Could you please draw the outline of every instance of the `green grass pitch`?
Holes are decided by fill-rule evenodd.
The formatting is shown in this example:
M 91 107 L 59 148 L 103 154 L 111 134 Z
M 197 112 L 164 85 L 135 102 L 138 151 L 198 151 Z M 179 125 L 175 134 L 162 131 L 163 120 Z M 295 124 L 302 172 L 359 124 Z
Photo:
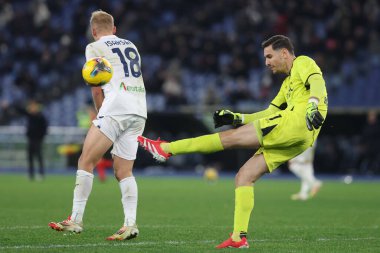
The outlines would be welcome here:
M 118 242 L 109 242 L 104 239 L 122 226 L 123 216 L 118 185 L 114 179 L 109 178 L 107 182 L 101 183 L 95 179 L 92 193 L 88 202 L 84 220 L 85 224 L 85 231 L 79 235 L 53 231 L 46 225 L 51 221 L 59 221 L 67 217 L 71 211 L 74 180 L 74 172 L 72 176 L 48 176 L 44 182 L 29 182 L 25 176 L 0 174 L 0 252 L 166 252 L 232 252 L 238 249 L 228 249 L 218 250 L 213 247 L 225 239 L 232 230 L 234 197 L 234 178 L 224 178 L 213 184 L 208 184 L 200 178 L 175 177 L 171 178 L 137 177 L 139 192 L 138 223 L 140 231 L 139 237 L 133 240 Z M 255 185 L 255 207 L 251 218 L 248 238 L 251 248 L 237 251 L 255 252 L 380 252 L 380 181 L 365 182 L 356 181 L 348 185 L 338 181 L 325 180 L 324 185 L 317 197 L 312 200 L 304 202 L 291 201 L 289 196 L 298 190 L 299 182 L 295 180 L 285 180 L 269 179 L 265 178 Z

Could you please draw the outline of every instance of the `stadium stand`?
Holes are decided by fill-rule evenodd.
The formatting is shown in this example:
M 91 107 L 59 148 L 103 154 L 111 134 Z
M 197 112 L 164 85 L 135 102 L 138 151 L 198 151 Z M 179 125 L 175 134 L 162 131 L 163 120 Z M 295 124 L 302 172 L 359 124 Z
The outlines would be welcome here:
M 380 2 L 375 0 L 329 1 L 311 1 L 291 0 L 287 1 L 229 0 L 220 1 L 136 0 L 124 1 L 120 0 L 104 1 L 64 0 L 44 1 L 0 0 L 0 102 L 2 106 L 0 113 L 0 125 L 24 125 L 24 120 L 12 108 L 12 104 L 23 104 L 30 98 L 35 98 L 45 105 L 44 112 L 48 117 L 51 126 L 77 126 L 75 112 L 87 102 L 91 95 L 81 78 L 81 68 L 85 60 L 84 55 L 85 46 L 91 39 L 87 25 L 90 14 L 93 10 L 102 9 L 113 14 L 117 22 L 118 34 L 133 41 L 141 51 L 149 112 L 187 112 L 200 113 L 202 106 L 227 107 L 242 111 L 251 111 L 259 109 L 273 98 L 281 81 L 265 70 L 260 44 L 262 40 L 274 34 L 284 34 L 292 37 L 297 49 L 296 55 L 306 54 L 314 58 L 323 70 L 328 88 L 330 109 L 380 108 L 380 17 Z
M 313 56 L 322 67 L 326 76 L 331 99 L 330 106 L 358 106 L 371 107 L 378 106 L 380 50 L 379 35 L 380 18 L 378 1 L 322 1 L 312 4 L 307 1 L 234 1 L 230 0 L 213 3 L 202 1 L 183 2 L 166 0 L 160 1 L 137 0 L 133 1 L 100 1 L 96 4 L 82 0 L 59 1 L 9 1 L 3 0 L 1 4 L 0 34 L 0 80 L 2 84 L 0 98 L 9 103 L 18 103 L 29 97 L 37 98 L 46 103 L 52 103 L 48 110 L 53 125 L 76 125 L 74 117 L 57 117 L 50 113 L 53 109 L 68 114 L 87 99 L 78 99 L 77 93 L 90 97 L 84 90 L 84 85 L 80 78 L 80 70 L 84 60 L 83 51 L 89 40 L 87 22 L 90 12 L 96 9 L 103 9 L 116 15 L 118 33 L 130 39 L 140 47 L 143 60 L 143 69 L 150 102 L 156 110 L 164 110 L 175 105 L 219 104 L 247 107 L 266 103 L 276 91 L 273 77 L 265 72 L 259 43 L 271 34 L 278 33 L 288 34 L 293 39 L 299 50 L 296 54 L 307 54 Z M 1 122 L 7 122 L 13 117 L 2 111 Z

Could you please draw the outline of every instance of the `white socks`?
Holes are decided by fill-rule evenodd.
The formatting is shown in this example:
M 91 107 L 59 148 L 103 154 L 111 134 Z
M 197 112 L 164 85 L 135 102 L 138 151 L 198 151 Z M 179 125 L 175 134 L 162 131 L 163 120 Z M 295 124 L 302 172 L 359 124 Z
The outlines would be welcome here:
M 82 170 L 78 170 L 77 172 L 74 192 L 73 207 L 71 216 L 71 220 L 81 225 L 87 201 L 92 189 L 94 175 L 86 171 Z M 125 178 L 119 182 L 122 197 L 121 199 L 125 216 L 124 223 L 125 226 L 131 226 L 135 225 L 136 221 L 137 204 L 138 196 L 137 184 L 133 176 Z
M 81 224 L 82 222 L 84 212 L 87 201 L 92 189 L 94 175 L 93 174 L 83 170 L 78 169 L 76 175 L 76 181 L 75 185 L 73 203 L 73 207 L 71 216 L 71 220 L 75 222 L 76 223 Z
M 316 182 L 317 181 L 314 175 L 313 166 L 311 163 L 294 163 L 289 166 L 289 168 L 295 175 L 301 179 L 301 189 L 299 194 L 303 197 L 307 198 L 311 189 Z
M 131 226 L 135 225 L 136 221 L 136 217 L 137 205 L 138 195 L 137 184 L 135 180 L 135 177 L 131 176 L 123 179 L 119 182 L 122 197 L 121 199 L 123 207 L 125 218 L 124 222 L 124 226 Z

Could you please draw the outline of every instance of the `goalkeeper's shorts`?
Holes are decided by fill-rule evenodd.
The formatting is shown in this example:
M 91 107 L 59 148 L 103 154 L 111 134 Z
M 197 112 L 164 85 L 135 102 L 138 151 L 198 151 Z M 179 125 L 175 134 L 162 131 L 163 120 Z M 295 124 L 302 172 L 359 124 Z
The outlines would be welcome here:
M 267 117 L 254 121 L 255 129 L 261 145 L 261 147 L 255 154 L 263 154 L 270 172 L 274 170 L 282 164 L 295 157 L 307 149 L 312 146 L 318 135 L 321 128 L 317 130 L 310 131 L 307 129 L 305 117 L 305 110 L 295 110 L 288 109 L 274 113 Z M 324 117 L 326 117 L 326 112 L 321 112 Z

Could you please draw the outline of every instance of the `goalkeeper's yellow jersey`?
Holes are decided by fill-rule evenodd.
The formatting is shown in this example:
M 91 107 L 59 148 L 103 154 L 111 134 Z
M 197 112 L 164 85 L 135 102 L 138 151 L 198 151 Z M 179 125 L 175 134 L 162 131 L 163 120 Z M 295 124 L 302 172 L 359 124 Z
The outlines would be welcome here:
M 310 85 L 307 80 L 313 75 L 322 75 L 321 70 L 313 60 L 306 56 L 299 56 L 294 60 L 290 73 L 283 82 L 279 92 L 273 100 L 271 104 L 281 110 L 257 119 L 253 121 L 261 147 L 256 153 L 264 155 L 269 171 L 272 171 L 281 164 L 293 158 L 301 153 L 313 144 L 319 133 L 321 128 L 310 131 L 307 129 L 305 117 L 306 113 L 306 109 L 310 96 Z M 323 117 L 326 118 L 327 112 L 327 94 L 325 84 L 318 94 L 319 102 L 318 108 Z
M 271 104 L 279 108 L 283 109 L 287 105 L 287 109 L 289 110 L 305 108 L 308 101 L 310 97 L 310 85 L 308 82 L 309 77 L 315 74 L 322 75 L 322 72 L 314 60 L 309 57 L 305 56 L 298 56 L 294 61 L 290 73 L 283 82 L 279 92 L 276 97 L 272 100 Z M 324 86 L 323 96 L 319 98 L 320 102 L 318 107 L 323 111 L 327 111 L 327 92 Z

